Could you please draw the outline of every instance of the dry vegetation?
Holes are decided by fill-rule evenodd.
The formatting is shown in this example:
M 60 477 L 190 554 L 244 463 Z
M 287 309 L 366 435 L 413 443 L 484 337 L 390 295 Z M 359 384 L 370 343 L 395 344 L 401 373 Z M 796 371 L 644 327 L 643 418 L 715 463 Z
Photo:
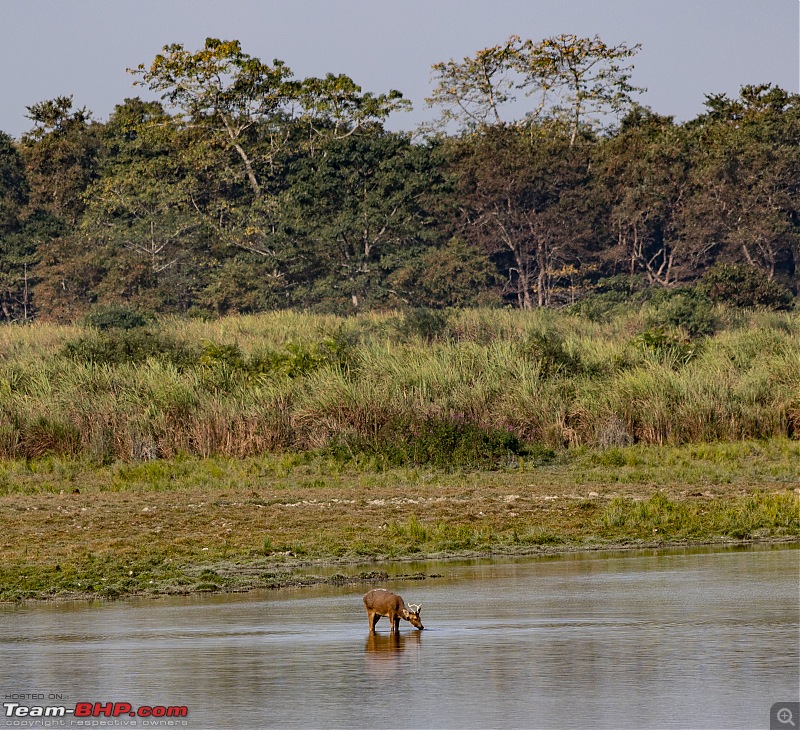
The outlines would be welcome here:
M 42 326 L 0 328 L 0 507 L 4 517 L 0 551 L 0 597 L 7 599 L 242 589 L 292 582 L 291 570 L 321 561 L 350 563 L 423 556 L 770 539 L 797 540 L 800 535 L 800 441 L 800 336 L 797 315 L 716 311 L 717 334 L 699 339 L 680 329 L 654 327 L 647 309 L 598 322 L 576 315 L 478 310 L 414 318 L 388 314 L 345 319 L 286 313 L 203 322 L 164 321 L 141 331 Z M 162 347 L 139 357 L 149 341 Z
M 37 458 L 50 454 L 88 459 L 98 464 L 188 455 L 244 457 L 280 450 L 302 451 L 328 448 L 400 463 L 441 457 L 443 463 L 485 460 L 507 452 L 523 454 L 523 442 L 548 449 L 584 445 L 604 448 L 639 443 L 667 445 L 706 441 L 791 437 L 800 430 L 800 320 L 796 314 L 747 314 L 723 310 L 707 314 L 718 322 L 716 335 L 695 337 L 684 328 L 659 326 L 659 311 L 645 309 L 598 322 L 576 315 L 475 310 L 415 319 L 392 314 L 341 318 L 290 313 L 228 318 L 214 322 L 167 320 L 149 328 L 100 331 L 42 325 L 0 328 L 0 459 Z M 455 441 L 469 453 L 443 453 Z

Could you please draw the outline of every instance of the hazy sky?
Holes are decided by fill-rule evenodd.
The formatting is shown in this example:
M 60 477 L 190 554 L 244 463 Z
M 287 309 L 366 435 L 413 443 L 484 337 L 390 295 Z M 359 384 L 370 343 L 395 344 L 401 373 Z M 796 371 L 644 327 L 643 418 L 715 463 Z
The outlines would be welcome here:
M 433 115 L 423 100 L 431 92 L 431 65 L 438 61 L 464 57 L 515 34 L 535 40 L 561 33 L 601 36 L 606 43 L 641 43 L 632 82 L 649 90 L 639 99 L 657 112 L 685 120 L 702 112 L 705 93 L 724 92 L 735 97 L 742 84 L 769 82 L 798 93 L 799 0 L 0 0 L 0 129 L 16 137 L 31 127 L 25 106 L 60 95 L 73 95 L 76 106 L 86 106 L 103 121 L 124 98 L 143 93 L 132 87 L 126 68 L 150 62 L 166 43 L 180 43 L 195 51 L 208 36 L 240 40 L 244 51 L 269 63 L 274 57 L 285 61 L 298 77 L 346 72 L 366 91 L 383 92 L 395 87 L 414 103 L 415 112 L 395 116 L 391 128 L 410 129 Z

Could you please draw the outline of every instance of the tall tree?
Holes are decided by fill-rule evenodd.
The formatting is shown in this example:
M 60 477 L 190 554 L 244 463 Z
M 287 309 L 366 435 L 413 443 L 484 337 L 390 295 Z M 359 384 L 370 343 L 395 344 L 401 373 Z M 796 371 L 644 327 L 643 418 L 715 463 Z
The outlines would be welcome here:
M 35 249 L 24 235 L 24 211 L 29 199 L 29 190 L 23 162 L 13 141 L 9 135 L 0 132 L 0 312 L 5 320 L 28 319 L 32 314 L 30 302 L 29 269 L 34 260 Z
M 259 179 L 259 162 L 251 149 L 260 132 L 264 132 L 265 122 L 279 118 L 294 93 L 294 85 L 289 83 L 293 72 L 281 61 L 275 60 L 271 66 L 243 52 L 239 42 L 207 38 L 204 47 L 196 52 L 187 51 L 182 44 L 167 45 L 148 67 L 143 64 L 128 71 L 142 79 L 134 83 L 159 93 L 175 109 L 181 121 L 202 130 L 213 141 L 233 149 L 240 158 L 245 174 L 254 194 L 260 196 L 262 185 Z M 270 143 L 266 149 L 273 152 L 285 136 L 282 129 L 265 125 Z M 263 143 L 259 148 L 263 159 L 265 147 Z
M 385 119 L 392 111 L 408 107 L 398 91 L 378 95 L 363 92 L 348 76 L 330 74 L 323 78 L 296 80 L 285 62 L 275 59 L 271 66 L 243 52 L 239 42 L 208 38 L 200 51 L 189 51 L 179 44 L 167 45 L 148 68 L 142 64 L 130 71 L 140 79 L 136 82 L 160 93 L 175 113 L 174 121 L 198 137 L 193 147 L 198 186 L 192 202 L 222 243 L 262 260 L 264 275 L 277 280 L 287 273 L 274 266 L 284 256 L 276 255 L 273 244 L 278 215 L 278 196 L 284 189 L 286 172 L 282 162 L 304 146 L 314 149 L 330 137 L 335 139 L 351 135 L 365 127 Z M 228 151 L 234 154 L 249 188 L 249 195 L 239 188 L 238 176 Z
M 709 96 L 707 100 L 708 113 L 686 125 L 695 137 L 692 173 L 694 192 L 686 206 L 683 224 L 686 236 L 694 242 L 695 269 L 717 261 L 748 264 L 763 269 L 771 279 L 780 273 L 785 278 L 795 277 L 800 253 L 800 97 L 768 85 L 742 87 L 739 99 L 730 99 L 723 95 Z
M 187 302 L 187 268 L 194 269 L 194 254 L 204 230 L 203 220 L 192 205 L 193 180 L 190 160 L 187 153 L 187 135 L 173 126 L 159 103 L 128 99 L 123 105 L 119 105 L 103 130 L 107 151 L 101 178 L 88 188 L 86 194 L 87 205 L 80 231 L 90 246 L 107 248 L 126 261 L 126 278 L 138 278 L 150 292 L 147 298 L 150 305 L 165 311 Z M 118 279 L 114 289 L 127 291 L 132 288 Z
M 469 129 L 512 121 L 504 115 L 510 111 L 509 102 L 515 101 L 514 90 L 520 91 L 533 100 L 533 106 L 524 107 L 524 116 L 515 120 L 518 127 L 538 123 L 546 116 L 565 119 L 570 129 L 570 144 L 575 143 L 582 124 L 596 120 L 598 116 L 607 113 L 621 114 L 632 104 L 632 94 L 644 90 L 630 84 L 632 66 L 627 61 L 639 51 L 639 45 L 629 46 L 625 42 L 611 47 L 597 36 L 587 38 L 564 34 L 535 42 L 512 35 L 505 43 L 484 49 L 459 62 L 452 60 L 435 64 L 433 70 L 437 85 L 428 101 L 429 105 L 441 107 L 441 123 L 454 121 Z
M 30 189 L 30 203 L 32 207 L 47 211 L 70 227 L 77 224 L 83 211 L 83 194 L 86 188 L 97 176 L 97 168 L 101 147 L 97 136 L 98 126 L 91 123 L 91 113 L 84 108 L 73 109 L 72 96 L 52 99 L 28 107 L 28 116 L 34 123 L 35 127 L 21 138 L 20 150 L 26 165 Z
M 583 151 L 570 146 L 568 137 L 543 130 L 536 136 L 510 127 L 498 126 L 484 130 L 481 134 L 458 143 L 454 162 L 464 213 L 464 235 L 496 259 L 518 306 L 527 309 L 548 304 L 558 270 L 574 258 L 575 248 L 588 234 L 585 218 L 576 206 L 587 180 L 588 158 Z
M 635 107 L 623 120 L 619 133 L 602 141 L 597 150 L 595 184 L 600 190 L 600 196 L 608 207 L 608 227 L 616 243 L 607 252 L 606 260 L 614 268 L 621 268 L 631 276 L 642 272 L 650 285 L 668 286 L 675 282 L 685 258 L 686 242 L 681 234 L 681 211 L 689 194 L 691 153 L 686 132 L 674 124 L 671 117 L 662 117 L 643 107 Z
M 632 100 L 631 94 L 643 92 L 643 88 L 633 86 L 630 82 L 632 66 L 626 61 L 638 52 L 640 45 L 628 46 L 624 42 L 611 47 L 598 36 L 584 38 L 570 34 L 561 34 L 536 43 L 525 41 L 517 55 L 517 63 L 524 80 L 519 84 L 528 94 L 539 95 L 539 108 L 544 108 L 548 96 L 554 94 L 552 114 L 566 118 L 570 127 L 570 144 L 574 144 L 582 123 L 607 113 L 620 114 L 630 107 Z
M 196 52 L 187 51 L 181 44 L 167 45 L 148 68 L 143 63 L 129 72 L 141 78 L 136 83 L 157 92 L 175 109 L 182 121 L 203 130 L 212 139 L 235 150 L 241 160 L 253 193 L 258 197 L 262 191 L 261 174 L 277 153 L 284 149 L 291 133 L 285 122 L 297 113 L 312 124 L 333 130 L 334 136 L 352 133 L 366 123 L 383 120 L 393 111 L 410 107 L 398 90 L 379 95 L 364 92 L 349 76 L 329 74 L 323 78 L 311 78 L 301 81 L 294 80 L 292 71 L 284 62 L 276 59 L 269 65 L 243 52 L 239 42 L 207 38 L 204 47 Z
M 337 138 L 354 134 L 365 126 L 384 122 L 394 111 L 407 111 L 411 109 L 411 104 L 398 90 L 392 90 L 385 94 L 375 94 L 371 92 L 364 92 L 348 75 L 328 73 L 324 78 L 309 77 L 296 85 L 296 93 L 299 104 L 301 119 L 318 135 Z
M 382 302 L 388 293 L 386 277 L 420 250 L 426 240 L 438 234 L 428 205 L 441 183 L 427 147 L 412 144 L 406 136 L 387 132 L 374 125 L 348 137 L 331 139 L 314 155 L 303 154 L 294 162 L 290 184 L 281 200 L 282 216 L 280 253 L 293 257 L 295 266 L 302 266 L 302 279 L 314 281 L 314 297 L 323 298 L 341 307 L 348 301 L 352 309 Z
M 479 128 L 488 124 L 504 123 L 505 105 L 515 100 L 513 93 L 518 81 L 516 77 L 517 63 L 521 42 L 519 36 L 511 36 L 505 43 L 482 49 L 472 57 L 466 57 L 460 61 L 451 60 L 434 64 L 432 68 L 437 84 L 427 102 L 429 106 L 441 107 L 440 123 L 456 122 L 467 128 Z

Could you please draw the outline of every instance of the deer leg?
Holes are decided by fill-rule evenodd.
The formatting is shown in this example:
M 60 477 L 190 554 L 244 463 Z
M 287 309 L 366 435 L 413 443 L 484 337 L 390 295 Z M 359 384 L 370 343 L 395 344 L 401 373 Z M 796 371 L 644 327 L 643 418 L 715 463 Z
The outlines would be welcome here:
M 369 623 L 371 632 L 375 632 L 376 625 L 381 615 L 371 610 L 368 614 Z

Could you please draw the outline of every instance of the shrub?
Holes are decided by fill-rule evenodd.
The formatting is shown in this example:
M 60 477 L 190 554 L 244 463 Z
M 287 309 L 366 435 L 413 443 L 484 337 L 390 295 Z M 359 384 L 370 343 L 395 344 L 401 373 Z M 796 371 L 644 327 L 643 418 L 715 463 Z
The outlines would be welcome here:
M 331 447 L 331 452 L 337 459 L 350 460 L 360 453 L 376 457 L 387 465 L 396 466 L 412 464 L 428 464 L 444 468 L 463 467 L 493 466 L 510 456 L 525 456 L 528 452 L 526 445 L 512 432 L 471 422 L 458 413 L 449 418 L 432 418 L 419 421 L 408 419 L 398 419 L 386 425 L 373 439 L 338 439 Z
M 781 310 L 790 308 L 795 298 L 791 292 L 769 278 L 765 271 L 753 266 L 737 264 L 718 264 L 704 273 L 700 288 L 712 301 L 725 303 L 739 307 L 764 307 L 768 309 Z
M 597 292 L 602 293 L 609 293 L 613 292 L 625 294 L 629 297 L 646 290 L 646 284 L 642 276 L 637 274 L 633 276 L 626 274 L 622 274 L 598 280 Z
M 81 322 L 86 326 L 93 327 L 102 331 L 114 329 L 129 330 L 143 327 L 149 324 L 152 318 L 123 306 L 108 306 L 99 308 L 85 317 Z
M 316 343 L 309 344 L 290 342 L 285 345 L 283 350 L 265 349 L 248 356 L 243 353 L 237 344 L 218 344 L 209 340 L 204 344 L 199 364 L 211 372 L 222 372 L 230 374 L 241 374 L 252 377 L 258 382 L 263 376 L 287 376 L 292 379 L 304 377 L 323 367 L 332 367 L 347 371 L 355 365 L 355 350 L 350 337 L 339 332 Z
M 699 351 L 699 345 L 690 341 L 685 341 L 673 333 L 669 333 L 662 327 L 648 328 L 637 335 L 633 341 L 638 349 L 655 354 L 659 361 L 674 367 L 678 367 L 686 364 L 696 357 Z
M 155 332 L 147 328 L 138 327 L 133 329 L 110 329 L 94 334 L 89 334 L 67 342 L 61 350 L 62 356 L 79 362 L 115 365 L 125 363 L 139 363 L 151 359 L 157 359 L 181 366 L 196 363 L 198 358 L 196 351 L 166 334 Z
M 324 367 L 331 367 L 347 371 L 355 365 L 355 349 L 348 337 L 337 334 L 310 345 L 291 342 L 285 345 L 284 351 L 267 351 L 252 355 L 241 367 L 255 374 L 271 374 L 284 375 L 294 379 L 308 375 Z
M 713 305 L 710 299 L 698 289 L 681 287 L 669 290 L 660 290 L 650 299 L 646 321 L 649 327 L 681 327 L 692 337 L 714 334 L 717 324 L 713 311 Z
M 396 326 L 398 334 L 404 339 L 409 339 L 417 337 L 428 342 L 446 338 L 449 321 L 447 312 L 428 308 L 414 308 L 406 311 L 404 317 Z
M 219 344 L 209 341 L 204 344 L 202 354 L 198 362 L 202 365 L 211 367 L 221 365 L 226 366 L 232 369 L 244 369 L 245 365 L 244 357 L 237 344 Z
M 555 330 L 540 330 L 528 334 L 523 346 L 523 351 L 526 356 L 538 362 L 541 376 L 546 378 L 556 375 L 577 375 L 583 372 L 584 368 L 580 358 L 566 349 L 563 336 Z
M 599 280 L 595 290 L 573 305 L 568 308 L 571 312 L 595 322 L 602 322 L 607 321 L 614 315 L 625 309 L 626 305 L 639 304 L 646 299 L 648 294 L 641 276 L 618 275 L 613 277 Z

